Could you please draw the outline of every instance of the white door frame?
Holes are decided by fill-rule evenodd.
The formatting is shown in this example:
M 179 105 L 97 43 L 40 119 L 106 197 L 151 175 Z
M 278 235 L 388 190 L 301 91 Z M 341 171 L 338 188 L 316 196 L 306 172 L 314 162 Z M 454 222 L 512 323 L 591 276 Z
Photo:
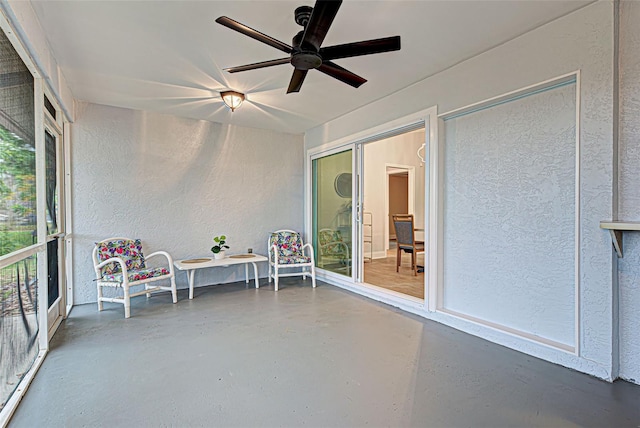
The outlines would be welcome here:
M 47 111 L 44 115 L 45 119 L 44 130 L 55 138 L 56 150 L 56 179 L 57 183 L 56 190 L 58 198 L 58 209 L 56 222 L 58 226 L 57 232 L 51 235 L 47 235 L 47 243 L 56 239 L 58 240 L 58 280 L 59 296 L 53 304 L 47 309 L 48 339 L 52 337 L 61 323 L 66 313 L 65 270 L 66 272 L 65 251 L 65 219 L 66 215 L 65 192 L 65 159 L 62 128 L 49 116 Z
M 407 214 L 415 214 L 415 166 L 387 163 L 385 165 L 386 182 L 385 187 L 385 206 L 386 220 L 384 224 L 384 235 L 385 243 L 384 247 L 385 251 L 389 250 L 389 238 L 390 234 L 389 225 L 389 187 L 390 175 L 393 175 L 397 173 L 396 171 L 390 171 L 390 168 L 406 171 L 408 172 L 408 210 Z

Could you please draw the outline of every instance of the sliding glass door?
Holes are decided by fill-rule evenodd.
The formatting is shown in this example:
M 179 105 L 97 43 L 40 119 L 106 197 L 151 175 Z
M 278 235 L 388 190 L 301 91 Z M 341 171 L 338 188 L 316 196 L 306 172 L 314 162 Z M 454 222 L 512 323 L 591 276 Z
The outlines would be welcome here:
M 334 148 L 321 148 L 316 152 L 309 153 L 310 193 L 308 221 L 315 251 L 317 267 L 322 275 L 341 284 L 367 287 L 371 290 L 420 303 L 426 303 L 428 235 L 426 231 L 428 219 L 426 207 L 429 170 L 424 154 L 428 143 L 429 128 L 426 119 L 421 118 L 402 126 Z M 394 227 L 390 222 L 392 214 L 411 214 L 413 218 L 413 238 L 418 244 L 415 255 L 406 250 L 397 251 L 397 240 L 392 235 Z M 401 179 L 403 186 L 400 191 L 390 183 L 396 177 Z M 400 207 L 393 204 L 395 196 L 402 197 L 404 205 Z M 431 117 L 431 111 L 424 117 Z
M 320 157 L 312 160 L 312 216 L 313 245 L 315 250 L 316 264 L 319 268 L 349 277 L 353 275 L 352 262 L 353 258 L 353 187 L 353 151 L 348 149 Z

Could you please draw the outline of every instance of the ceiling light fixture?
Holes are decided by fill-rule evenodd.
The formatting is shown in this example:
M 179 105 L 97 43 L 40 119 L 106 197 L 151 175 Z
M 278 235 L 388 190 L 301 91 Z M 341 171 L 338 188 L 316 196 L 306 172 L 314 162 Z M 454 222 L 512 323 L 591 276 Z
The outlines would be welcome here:
M 230 108 L 232 112 L 236 109 L 242 104 L 245 99 L 245 95 L 241 93 L 234 91 L 224 91 L 219 93 L 220 94 L 225 104 Z

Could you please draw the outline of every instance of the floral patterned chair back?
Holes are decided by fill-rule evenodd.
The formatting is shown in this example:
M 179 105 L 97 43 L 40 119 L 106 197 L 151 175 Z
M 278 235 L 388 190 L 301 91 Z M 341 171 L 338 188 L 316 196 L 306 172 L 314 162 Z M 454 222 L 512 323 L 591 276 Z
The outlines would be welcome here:
M 271 233 L 268 240 L 269 282 L 275 279 L 275 291 L 278 291 L 280 277 L 301 276 L 305 279 L 311 276 L 313 288 L 316 288 L 314 248 L 308 243 L 304 245 L 301 234 L 295 231 L 283 229 Z
M 277 250 L 277 255 L 279 263 L 284 264 L 307 263 L 311 259 L 303 254 L 302 248 L 303 246 L 303 242 L 299 233 L 291 231 L 279 231 L 271 234 L 269 242 L 269 251 L 273 254 L 273 246 L 275 243 Z
M 97 256 L 100 263 L 111 258 L 117 257 L 123 260 L 128 270 L 142 270 L 146 268 L 145 259 L 142 250 L 141 239 L 117 239 L 109 241 L 103 241 L 96 244 L 97 248 Z M 121 272 L 120 266 L 116 263 L 109 263 L 101 268 L 102 276 L 113 275 Z

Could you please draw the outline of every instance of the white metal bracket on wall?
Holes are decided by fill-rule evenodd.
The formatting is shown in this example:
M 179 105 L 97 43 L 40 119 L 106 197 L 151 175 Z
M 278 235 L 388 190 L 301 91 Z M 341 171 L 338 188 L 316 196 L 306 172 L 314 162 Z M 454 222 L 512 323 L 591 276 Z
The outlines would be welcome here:
M 640 222 L 607 221 L 600 221 L 600 228 L 604 229 L 609 230 L 612 239 L 612 243 L 614 247 L 619 258 L 623 258 L 623 231 L 640 231 Z

